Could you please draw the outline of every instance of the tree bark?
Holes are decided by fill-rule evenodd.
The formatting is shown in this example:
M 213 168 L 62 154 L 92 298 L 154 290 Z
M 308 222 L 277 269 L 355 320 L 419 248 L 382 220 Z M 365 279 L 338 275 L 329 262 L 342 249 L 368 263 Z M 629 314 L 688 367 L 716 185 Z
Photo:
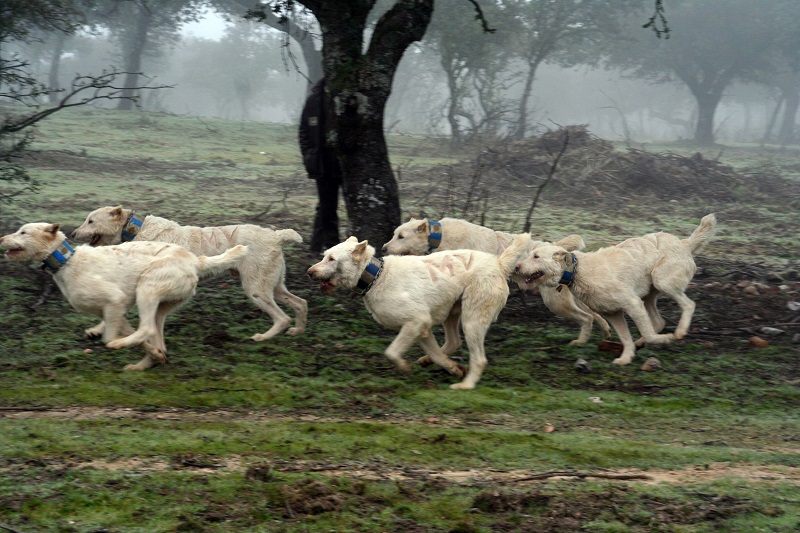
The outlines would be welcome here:
M 138 87 L 138 77 L 141 70 L 142 57 L 147 41 L 152 15 L 151 11 L 134 2 L 133 7 L 136 10 L 134 28 L 123 44 L 123 54 L 126 74 L 123 84 L 124 88 L 121 94 L 123 98 L 118 105 L 118 110 L 133 110 L 135 91 L 133 87 Z
M 699 95 L 695 94 L 697 105 L 697 121 L 694 136 L 694 142 L 699 145 L 705 146 L 714 144 L 715 137 L 714 128 L 714 118 L 716 110 L 722 96 L 721 94 L 706 94 Z
M 795 74 L 794 79 L 795 83 L 785 89 L 784 92 L 785 105 L 778 137 L 779 142 L 783 145 L 792 144 L 795 140 L 795 135 L 797 120 L 798 109 L 800 109 L 800 74 Z
M 529 61 L 528 68 L 519 106 L 519 121 L 513 138 L 520 140 L 525 137 L 527 128 L 528 104 L 530 98 L 532 86 L 535 78 L 536 72 L 541 62 L 537 57 L 534 61 Z
M 314 11 L 322 29 L 323 41 L 323 68 L 327 81 L 326 86 L 330 100 L 328 123 L 330 127 L 327 140 L 336 150 L 343 173 L 343 193 L 348 216 L 348 232 L 361 240 L 365 239 L 378 249 L 391 238 L 394 229 L 400 222 L 400 207 L 398 189 L 390 163 L 383 128 L 384 113 L 396 69 L 406 48 L 423 36 L 433 12 L 433 0 L 400 0 L 382 16 L 376 25 L 367 51 L 362 54 L 364 30 L 373 2 L 353 2 L 346 0 L 347 10 L 338 2 L 307 2 L 308 7 L 315 6 Z
M 48 80 L 48 85 L 50 89 L 57 90 L 61 88 L 59 79 L 60 61 L 68 34 L 58 31 L 55 34 L 55 40 L 51 58 Z M 58 93 L 51 92 L 49 96 L 50 103 L 57 103 L 60 97 Z

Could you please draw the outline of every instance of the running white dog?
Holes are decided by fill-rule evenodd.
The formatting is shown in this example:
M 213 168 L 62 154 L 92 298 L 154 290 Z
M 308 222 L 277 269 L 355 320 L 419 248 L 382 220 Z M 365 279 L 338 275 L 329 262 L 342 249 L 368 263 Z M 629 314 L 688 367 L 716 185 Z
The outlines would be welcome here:
M 436 221 L 413 218 L 395 229 L 392 239 L 383 246 L 383 252 L 394 255 L 423 255 L 433 251 L 464 249 L 471 249 L 499 255 L 504 251 L 514 238 L 513 234 L 497 231 L 459 219 L 446 218 Z M 603 330 L 605 339 L 610 338 L 610 327 L 604 319 L 581 302 L 575 300 L 569 290 L 560 291 L 544 286 L 538 289 L 546 307 L 556 315 L 572 320 L 580 325 L 579 337 L 569 344 L 585 344 L 589 339 L 595 319 Z M 586 246 L 580 235 L 570 235 L 552 244 L 571 250 L 582 250 Z M 532 241 L 530 246 L 537 245 L 539 241 Z
M 98 209 L 89 214 L 83 224 L 72 233 L 73 238 L 88 240 L 92 246 L 115 244 L 125 241 L 156 241 L 178 244 L 198 255 L 219 254 L 235 245 L 247 245 L 250 251 L 237 268 L 243 289 L 251 301 L 271 317 L 273 324 L 266 333 L 257 333 L 250 338 L 255 341 L 264 341 L 286 331 L 290 336 L 304 332 L 307 322 L 307 301 L 289 292 L 285 285 L 286 268 L 282 247 L 287 242 L 302 242 L 302 237 L 293 229 L 274 230 L 247 224 L 211 227 L 182 226 L 167 219 L 151 215 L 144 217 L 135 216 L 134 211 L 120 206 L 106 206 Z M 295 326 L 290 328 L 291 320 L 275 301 L 286 303 L 295 313 Z
M 163 331 L 166 316 L 188 300 L 194 294 L 199 277 L 215 274 L 230 268 L 236 268 L 242 258 L 247 256 L 247 246 L 235 246 L 221 255 L 211 257 L 197 256 L 180 246 L 154 242 L 138 242 L 100 248 L 86 246 L 70 247 L 58 224 L 31 223 L 22 226 L 17 232 L 0 238 L 0 246 L 6 249 L 5 255 L 9 260 L 43 262 L 42 267 L 52 272 L 55 282 L 74 309 L 81 312 L 102 317 L 101 324 L 87 331 L 101 336 L 109 349 L 116 349 L 142 344 L 147 354 L 138 364 L 125 366 L 125 370 L 143 370 L 150 367 L 156 362 L 166 363 L 166 350 Z M 134 332 L 124 317 L 133 304 L 137 306 L 140 318 L 139 328 Z
M 561 247 L 549 244 L 539 245 L 518 266 L 513 278 L 522 289 L 545 286 L 556 288 L 565 285 L 570 287 L 574 295 L 594 310 L 606 317 L 617 333 L 623 345 L 623 352 L 613 363 L 623 365 L 630 363 L 635 355 L 635 348 L 646 343 L 665 344 L 686 337 L 696 305 L 684 293 L 696 270 L 693 255 L 713 236 L 717 220 L 713 213 L 702 218 L 700 224 L 688 239 L 681 239 L 663 232 L 649 234 L 589 253 L 570 252 Z M 662 293 L 674 300 L 681 308 L 681 315 L 674 334 L 659 334 L 666 324 L 657 307 L 657 297 Z M 627 312 L 641 333 L 641 338 L 634 343 L 625 318 Z
M 402 355 L 417 340 L 430 360 L 458 377 L 464 376 L 464 370 L 449 357 L 461 344 L 458 327 L 461 322 L 470 354 L 469 370 L 462 382 L 451 385 L 452 389 L 473 389 L 480 378 L 487 363 L 484 347 L 484 339 L 487 331 L 505 305 L 509 291 L 507 280 L 527 248 L 531 236 L 522 233 L 499 257 L 473 250 L 444 251 L 422 257 L 408 256 L 388 256 L 382 259 L 374 258 L 375 250 L 365 241 L 360 242 L 354 237 L 327 250 L 322 260 L 308 269 L 308 276 L 320 282 L 321 291 L 328 293 L 337 287 L 355 289 L 363 295 L 365 306 L 379 324 L 400 332 L 384 353 L 400 370 L 409 371 L 410 367 Z M 431 332 L 431 327 L 444 323 L 445 343 L 440 349 Z

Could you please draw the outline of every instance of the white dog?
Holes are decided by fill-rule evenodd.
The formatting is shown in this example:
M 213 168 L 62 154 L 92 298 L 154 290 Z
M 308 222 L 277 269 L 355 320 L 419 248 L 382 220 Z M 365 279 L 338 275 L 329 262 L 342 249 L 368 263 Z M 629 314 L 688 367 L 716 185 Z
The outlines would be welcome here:
M 497 231 L 459 219 L 446 218 L 436 221 L 413 218 L 395 229 L 392 239 L 383 246 L 383 252 L 395 255 L 422 255 L 434 251 L 469 249 L 500 255 L 514 239 L 514 234 Z M 569 290 L 560 291 L 544 286 L 538 289 L 546 307 L 556 315 L 572 320 L 580 325 L 579 337 L 569 344 L 585 344 L 589 339 L 595 319 L 603 330 L 605 339 L 610 338 L 610 329 L 607 322 L 584 304 L 575 300 Z M 586 245 L 580 235 L 571 235 L 553 243 L 570 251 L 583 249 Z M 532 241 L 530 246 L 536 245 L 539 241 Z
M 197 255 L 219 254 L 235 245 L 247 245 L 250 251 L 237 268 L 245 294 L 261 309 L 271 317 L 273 324 L 269 331 L 251 336 L 253 341 L 264 341 L 285 331 L 292 336 L 304 332 L 307 322 L 307 301 L 289 292 L 285 285 L 286 268 L 282 247 L 287 242 L 302 242 L 302 237 L 293 229 L 273 230 L 254 225 L 235 225 L 211 227 L 182 226 L 167 219 L 155 216 L 136 217 L 133 210 L 111 206 L 100 208 L 89 214 L 83 224 L 72 233 L 73 238 L 88 240 L 92 246 L 115 244 L 129 240 L 167 242 L 181 245 Z M 289 328 L 291 320 L 275 301 L 285 303 L 295 311 L 295 327 Z
M 710 214 L 702 218 L 700 224 L 688 239 L 681 239 L 663 232 L 649 234 L 589 253 L 571 252 L 552 244 L 538 245 L 518 266 L 513 278 L 523 290 L 538 286 L 558 287 L 564 285 L 569 286 L 576 297 L 607 318 L 619 336 L 624 348 L 622 354 L 612 362 L 621 365 L 630 363 L 635 354 L 635 347 L 646 343 L 665 344 L 684 338 L 688 331 L 696 304 L 684 294 L 696 270 L 693 256 L 713 235 L 716 224 L 716 215 Z M 666 324 L 657 307 L 658 294 L 664 294 L 674 300 L 681 308 L 681 315 L 674 334 L 659 334 Z M 625 314 L 629 315 L 639 330 L 641 337 L 635 344 L 626 323 Z
M 6 249 L 5 255 L 9 260 L 42 262 L 42 267 L 52 272 L 57 285 L 74 309 L 84 313 L 100 316 L 103 321 L 91 331 L 101 335 L 108 348 L 115 349 L 143 344 L 146 355 L 138 364 L 125 366 L 125 370 L 143 370 L 150 367 L 156 362 L 166 362 L 166 353 L 163 332 L 165 317 L 188 300 L 194 294 L 199 276 L 211 275 L 238 266 L 239 261 L 247 255 L 247 246 L 237 246 L 220 255 L 211 257 L 197 256 L 180 246 L 154 242 L 136 242 L 101 248 L 85 246 L 71 247 L 57 224 L 31 223 L 22 226 L 17 232 L 0 238 L 0 246 Z M 139 328 L 134 332 L 125 319 L 125 313 L 135 304 L 138 308 L 140 319 Z
M 484 339 L 487 331 L 505 305 L 509 291 L 507 280 L 529 243 L 530 235 L 524 234 L 517 237 L 499 257 L 481 252 L 469 250 L 439 252 L 424 257 L 406 256 L 390 256 L 380 259 L 374 257 L 375 249 L 365 241 L 360 242 L 354 237 L 327 250 L 322 260 L 308 269 L 308 275 L 319 282 L 322 290 L 327 293 L 337 287 L 357 289 L 363 296 L 366 307 L 379 324 L 400 332 L 384 353 L 399 369 L 406 371 L 410 369 L 402 354 L 417 340 L 430 360 L 459 377 L 464 376 L 464 370 L 449 357 L 461 344 L 458 327 L 461 321 L 470 356 L 469 370 L 462 382 L 450 386 L 455 389 L 473 389 L 487 364 L 484 347 Z M 444 323 L 445 343 L 440 349 L 431 332 L 431 327 Z

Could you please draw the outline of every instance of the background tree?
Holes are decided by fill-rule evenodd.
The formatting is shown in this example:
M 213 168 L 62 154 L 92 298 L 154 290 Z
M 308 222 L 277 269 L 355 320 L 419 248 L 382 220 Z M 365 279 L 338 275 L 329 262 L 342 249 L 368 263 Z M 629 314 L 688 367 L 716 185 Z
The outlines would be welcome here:
M 571 66 L 579 63 L 590 64 L 597 63 L 601 57 L 598 42 L 602 40 L 617 39 L 622 29 L 621 14 L 642 13 L 643 2 L 639 0 L 576 0 L 569 2 L 546 0 L 507 0 L 503 5 L 513 15 L 514 26 L 510 29 L 513 36 L 512 48 L 521 60 L 523 68 L 522 88 L 518 109 L 519 120 L 513 136 L 520 139 L 529 133 L 529 106 L 534 81 L 540 66 L 545 63 L 556 62 L 563 66 Z
M 611 55 L 612 62 L 628 69 L 635 76 L 663 83 L 679 81 L 686 85 L 696 102 L 698 112 L 693 141 L 702 145 L 712 144 L 715 138 L 714 125 L 715 112 L 728 87 L 736 80 L 746 78 L 764 63 L 767 54 L 776 44 L 775 28 L 782 27 L 781 18 L 793 15 L 800 4 L 784 0 L 763 0 L 757 3 L 746 0 L 676 0 L 669 3 L 670 39 L 660 39 L 653 47 L 652 37 L 645 29 L 638 33 L 638 41 L 622 43 Z M 651 39 L 646 46 L 644 39 Z
M 279 16 L 274 10 L 264 9 L 260 0 L 210 0 L 210 4 L 223 13 L 235 19 L 243 15 L 279 31 L 288 38 L 292 40 L 300 50 L 305 67 L 302 72 L 307 76 L 309 86 L 322 78 L 322 57 L 315 37 L 318 33 L 312 18 L 303 13 L 297 13 L 299 21 L 287 16 Z M 286 41 L 283 41 L 283 48 L 287 58 L 293 67 L 298 67 L 296 59 Z
M 143 56 L 147 53 L 156 55 L 162 51 L 164 47 L 175 44 L 179 38 L 178 31 L 183 24 L 196 20 L 205 0 L 107 0 L 107 7 L 108 27 L 115 40 L 119 43 L 122 69 L 126 72 L 122 97 L 118 103 L 118 109 L 129 110 L 133 108 L 136 94 L 136 87 L 140 85 L 139 74 L 142 69 Z
M 517 77 L 511 72 L 510 63 L 515 54 L 512 50 L 513 22 L 500 4 L 488 4 L 489 8 L 483 13 L 499 31 L 488 35 L 475 20 L 475 13 L 465 8 L 463 0 L 439 0 L 423 44 L 438 54 L 441 69 L 444 74 L 449 95 L 444 104 L 443 115 L 450 133 L 451 145 L 457 147 L 464 145 L 481 135 L 498 135 L 510 119 L 509 114 L 514 111 L 506 95 Z
M 400 209 L 397 185 L 389 161 L 383 126 L 386 103 L 389 97 L 395 72 L 406 49 L 414 42 L 422 38 L 432 16 L 434 0 L 399 0 L 377 18 L 373 29 L 369 27 L 370 16 L 375 16 L 376 0 L 304 0 L 268 2 L 263 11 L 271 10 L 283 20 L 295 19 L 312 13 L 321 28 L 323 72 L 327 80 L 326 93 L 332 104 L 328 108 L 331 114 L 327 119 L 330 126 L 329 142 L 337 152 L 344 176 L 343 189 L 350 230 L 353 234 L 378 246 L 387 241 L 400 221 Z

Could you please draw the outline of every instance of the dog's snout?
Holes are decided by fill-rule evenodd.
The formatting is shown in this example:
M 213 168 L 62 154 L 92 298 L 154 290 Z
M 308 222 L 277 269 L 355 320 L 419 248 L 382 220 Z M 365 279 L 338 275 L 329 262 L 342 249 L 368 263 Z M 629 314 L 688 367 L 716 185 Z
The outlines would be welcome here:
M 312 278 L 313 278 L 314 272 L 314 267 L 310 267 L 307 271 L 307 275 Z
M 383 245 L 381 249 L 383 250 L 381 251 L 385 253 L 387 250 L 388 243 L 387 243 Z

